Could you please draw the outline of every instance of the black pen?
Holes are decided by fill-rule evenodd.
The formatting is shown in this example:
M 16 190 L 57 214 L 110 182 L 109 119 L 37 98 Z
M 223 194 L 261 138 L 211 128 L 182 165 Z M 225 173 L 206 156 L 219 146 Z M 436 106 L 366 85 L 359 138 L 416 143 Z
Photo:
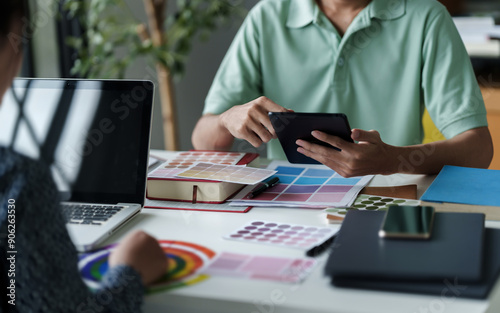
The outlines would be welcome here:
M 259 195 L 265 191 L 266 190 L 272 187 L 277 185 L 279 183 L 279 179 L 278 177 L 274 177 L 269 180 L 265 182 L 258 188 L 251 192 L 248 196 L 250 199 L 255 197 Z
M 337 235 L 337 233 L 336 233 L 331 237 L 329 238 L 321 244 L 314 247 L 306 251 L 306 256 L 312 257 L 316 257 L 320 255 L 322 253 L 329 248 L 335 239 Z

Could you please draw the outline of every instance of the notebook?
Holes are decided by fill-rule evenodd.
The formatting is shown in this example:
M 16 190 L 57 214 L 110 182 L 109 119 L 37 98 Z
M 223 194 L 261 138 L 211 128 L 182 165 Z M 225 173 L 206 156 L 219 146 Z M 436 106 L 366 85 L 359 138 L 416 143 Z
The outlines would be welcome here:
M 445 297 L 473 298 L 482 299 L 487 298 L 491 290 L 496 283 L 500 272 L 500 229 L 485 228 L 485 233 L 483 273 L 482 277 L 479 281 L 472 283 L 464 283 L 456 279 L 437 282 L 427 281 L 397 281 L 385 280 L 341 278 L 338 278 L 331 282 L 336 286 L 341 287 L 370 289 L 399 292 L 427 294 Z
M 334 280 L 338 278 L 349 279 L 365 279 L 382 280 L 439 282 L 446 279 L 451 280 L 457 279 L 461 282 L 478 282 L 482 276 L 483 248 L 484 236 L 484 215 L 477 213 L 436 213 L 432 233 L 430 240 L 404 240 L 379 238 L 378 233 L 386 212 L 380 211 L 349 211 L 334 243 L 331 255 L 326 271 Z
M 70 236 L 78 250 L 87 251 L 96 247 L 118 228 L 138 213 L 144 205 L 154 87 L 151 81 L 140 81 L 28 79 L 17 79 L 5 96 L 0 117 L 2 128 L 0 135 L 0 145 L 10 146 L 19 152 L 35 159 L 39 159 L 49 165 L 60 194 Z

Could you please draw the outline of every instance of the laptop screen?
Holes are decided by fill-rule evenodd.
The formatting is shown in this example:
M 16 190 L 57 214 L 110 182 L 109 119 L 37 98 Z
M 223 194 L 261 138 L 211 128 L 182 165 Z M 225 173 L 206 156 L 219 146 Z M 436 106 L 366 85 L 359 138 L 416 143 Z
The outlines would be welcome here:
M 153 83 L 148 81 L 118 81 L 17 79 L 4 97 L 0 112 L 0 145 L 10 147 L 16 151 L 32 158 L 41 160 L 50 166 L 55 181 L 61 193 L 63 200 L 68 201 L 113 204 L 120 202 L 133 203 L 144 203 L 154 87 Z

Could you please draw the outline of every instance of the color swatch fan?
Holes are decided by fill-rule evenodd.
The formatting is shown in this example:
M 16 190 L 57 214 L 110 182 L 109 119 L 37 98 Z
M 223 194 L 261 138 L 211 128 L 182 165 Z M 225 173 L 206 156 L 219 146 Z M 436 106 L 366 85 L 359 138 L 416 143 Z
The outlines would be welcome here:
M 168 269 L 165 275 L 159 282 L 152 286 L 148 287 L 147 292 L 152 293 L 173 289 L 198 283 L 210 277 L 205 274 L 197 274 L 215 255 L 215 252 L 205 247 L 187 242 L 162 240 L 158 242 L 168 258 Z M 115 249 L 117 245 L 113 244 L 95 252 L 81 255 L 78 266 L 84 281 L 90 288 L 95 290 L 99 288 L 101 280 L 108 269 L 108 258 L 111 252 Z

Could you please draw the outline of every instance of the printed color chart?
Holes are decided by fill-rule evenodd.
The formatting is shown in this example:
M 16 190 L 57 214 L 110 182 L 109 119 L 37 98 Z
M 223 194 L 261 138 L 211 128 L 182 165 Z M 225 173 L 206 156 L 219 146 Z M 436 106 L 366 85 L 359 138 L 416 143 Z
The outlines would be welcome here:
M 223 237 L 224 239 L 233 240 L 250 243 L 257 243 L 276 246 L 307 250 L 323 243 L 335 234 L 339 228 L 310 226 L 266 221 L 253 221 Z
M 227 152 L 201 151 L 188 151 L 184 152 L 179 152 L 174 156 L 166 161 L 148 175 L 148 177 L 161 178 L 174 178 L 180 173 L 191 167 L 195 164 L 201 162 L 229 165 L 235 165 L 242 159 L 245 153 Z
M 336 223 L 341 223 L 349 210 L 357 210 L 380 211 L 386 211 L 390 205 L 405 206 L 416 206 L 420 205 L 420 201 L 416 200 L 396 198 L 377 196 L 362 194 L 356 198 L 354 203 L 351 207 L 343 208 L 328 208 L 324 211 L 327 213 L 328 221 L 333 224 Z
M 276 173 L 276 171 L 255 168 L 242 166 L 237 166 L 203 163 L 199 163 L 176 175 L 181 178 L 195 179 L 208 180 L 230 182 L 234 183 L 254 185 L 268 178 L 272 175 Z
M 267 206 L 271 205 L 312 206 L 320 207 L 331 206 L 350 206 L 363 187 L 367 185 L 373 176 L 367 176 L 351 178 L 344 178 L 332 170 L 325 166 L 313 166 L 297 165 L 275 161 L 269 165 L 268 169 L 276 170 L 278 172 L 274 176 L 278 176 L 281 182 L 258 196 L 251 199 L 248 197 L 250 193 L 254 188 L 244 188 L 233 200 L 235 205 L 242 205 Z
M 299 258 L 295 259 L 291 258 L 273 257 L 257 256 L 229 253 L 223 252 L 207 267 L 204 273 L 214 276 L 218 275 L 238 278 L 257 279 L 261 279 L 287 283 L 297 283 L 303 280 L 311 271 L 316 263 L 315 259 L 307 258 Z
M 168 290 L 198 283 L 208 278 L 207 274 L 197 274 L 198 271 L 207 264 L 215 256 L 215 252 L 205 247 L 188 242 L 163 240 L 158 242 L 168 257 L 168 271 L 161 281 L 152 286 L 148 287 L 147 292 L 152 293 Z M 99 288 L 102 278 L 108 269 L 108 258 L 111 252 L 116 248 L 116 244 L 114 244 L 94 252 L 81 255 L 78 265 L 84 282 L 91 288 L 95 290 Z

